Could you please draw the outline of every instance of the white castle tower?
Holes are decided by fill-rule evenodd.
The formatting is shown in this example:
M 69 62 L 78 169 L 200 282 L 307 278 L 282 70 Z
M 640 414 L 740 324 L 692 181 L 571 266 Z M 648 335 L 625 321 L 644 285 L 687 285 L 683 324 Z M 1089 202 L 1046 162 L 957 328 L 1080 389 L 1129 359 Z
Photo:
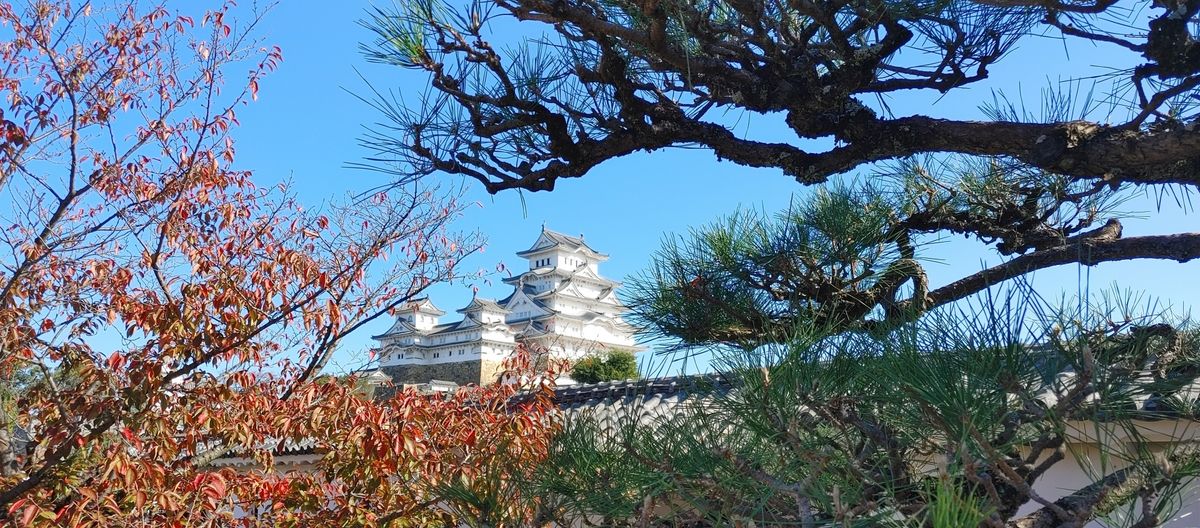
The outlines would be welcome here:
M 634 329 L 620 317 L 627 310 L 614 295 L 619 284 L 600 275 L 598 265 L 609 257 L 587 246 L 582 237 L 572 237 L 543 228 L 541 234 L 531 247 L 516 254 L 529 262 L 528 271 L 503 280 L 514 288 L 512 294 L 498 301 L 476 297 L 457 313 L 464 314 L 461 320 L 443 324 L 439 320 L 445 314 L 427 298 L 414 300 L 401 309 L 393 328 L 374 338 L 379 342 L 380 368 L 398 384 L 423 384 L 438 381 L 485 384 L 494 381 L 504 361 L 514 350 L 518 341 L 544 347 L 552 357 L 574 360 L 610 349 L 640 351 L 633 338 Z

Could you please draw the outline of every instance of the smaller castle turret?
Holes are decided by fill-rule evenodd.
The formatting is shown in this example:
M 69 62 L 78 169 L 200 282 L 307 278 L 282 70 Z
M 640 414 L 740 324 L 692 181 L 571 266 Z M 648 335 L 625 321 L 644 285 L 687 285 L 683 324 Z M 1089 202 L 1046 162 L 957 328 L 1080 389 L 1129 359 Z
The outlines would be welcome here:
M 427 331 L 432 329 L 438 325 L 440 317 L 446 313 L 438 308 L 426 297 L 411 301 L 398 310 L 397 317 L 398 320 L 408 322 L 414 329 L 422 331 Z

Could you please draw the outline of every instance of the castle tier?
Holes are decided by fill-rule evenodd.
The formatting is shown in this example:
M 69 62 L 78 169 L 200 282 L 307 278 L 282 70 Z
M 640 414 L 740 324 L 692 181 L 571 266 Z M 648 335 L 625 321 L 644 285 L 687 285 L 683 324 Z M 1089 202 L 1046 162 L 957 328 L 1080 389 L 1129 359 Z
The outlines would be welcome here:
M 457 313 L 464 315 L 460 321 L 442 324 L 439 317 L 446 315 L 427 298 L 414 300 L 401 309 L 392 328 L 375 338 L 379 342 L 380 368 L 399 385 L 422 384 L 438 381 L 484 384 L 494 381 L 505 359 L 513 353 L 518 342 L 544 347 L 553 357 L 574 360 L 609 349 L 640 351 L 633 338 L 634 329 L 621 318 L 626 309 L 614 295 L 619 284 L 600 275 L 598 265 L 609 257 L 590 248 L 581 237 L 573 237 L 544 229 L 531 248 L 516 254 L 529 262 L 528 271 L 503 280 L 514 288 L 512 294 L 498 301 L 476 297 Z

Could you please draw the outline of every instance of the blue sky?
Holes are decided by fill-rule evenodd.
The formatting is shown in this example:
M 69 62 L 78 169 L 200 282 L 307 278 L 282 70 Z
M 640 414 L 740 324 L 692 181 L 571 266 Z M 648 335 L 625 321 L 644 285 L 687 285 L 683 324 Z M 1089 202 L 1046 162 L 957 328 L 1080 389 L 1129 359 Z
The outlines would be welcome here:
M 776 170 L 751 169 L 717 161 L 709 151 L 669 150 L 631 156 L 604 164 L 581 179 L 561 180 L 553 193 L 503 193 L 493 198 L 474 185 L 469 188 L 470 198 L 484 205 L 470 210 L 458 227 L 481 231 L 489 240 L 487 250 L 465 263 L 466 270 L 491 269 L 500 261 L 515 269 L 524 269 L 514 254 L 534 241 L 542 224 L 569 234 L 584 234 L 590 245 L 612 256 L 601 271 L 618 281 L 643 269 L 664 236 L 708 223 L 743 206 L 777 211 L 808 191 Z M 265 43 L 279 45 L 285 56 L 279 70 L 260 83 L 259 100 L 238 113 L 242 126 L 235 132 L 240 166 L 255 171 L 261 183 L 290 179 L 303 202 L 316 204 L 388 182 L 388 176 L 345 167 L 368 154 L 357 143 L 367 127 L 380 117 L 356 96 L 370 93 L 360 74 L 377 88 L 415 95 L 424 88 L 424 75 L 366 63 L 357 49 L 371 35 L 358 24 L 371 2 L 346 0 L 317 9 L 312 3 L 286 0 L 269 13 L 261 27 Z M 1113 48 L 1046 38 L 1030 38 L 991 71 L 990 80 L 950 94 L 908 94 L 888 100 L 896 115 L 923 114 L 964 119 L 982 118 L 977 105 L 992 100 L 992 90 L 1001 90 L 1035 108 L 1042 89 L 1061 80 L 1104 73 L 1108 68 L 1129 66 L 1136 59 Z M 1069 265 L 1037 273 L 1032 283 L 1046 295 L 1075 294 L 1085 278 L 1094 291 L 1116 283 L 1183 306 L 1197 298 L 1200 262 L 1186 263 L 1137 261 L 1105 264 L 1089 272 Z M 925 255 L 939 261 L 928 266 L 935 287 L 1000 259 L 977 244 L 957 239 L 927 248 Z M 1198 220 L 1173 206 L 1155 213 L 1153 200 L 1138 200 L 1125 208 L 1147 212 L 1147 220 L 1125 220 L 1126 235 L 1194 231 Z M 348 367 L 362 361 L 359 355 L 370 343 L 369 336 L 389 326 L 382 321 L 348 340 L 334 363 Z M 444 286 L 433 289 L 434 301 L 448 311 L 462 306 L 471 298 L 470 286 Z M 782 130 L 778 122 L 763 116 L 747 116 L 738 124 L 758 137 Z M 504 297 L 509 291 L 495 280 L 492 285 L 478 284 L 481 296 Z

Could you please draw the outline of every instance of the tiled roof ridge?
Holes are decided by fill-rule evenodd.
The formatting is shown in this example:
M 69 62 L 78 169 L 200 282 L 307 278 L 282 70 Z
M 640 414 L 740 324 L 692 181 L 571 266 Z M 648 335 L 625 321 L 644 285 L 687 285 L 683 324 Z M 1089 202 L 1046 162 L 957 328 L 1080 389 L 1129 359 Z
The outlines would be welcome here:
M 489 298 L 474 296 L 470 302 L 465 306 L 456 311 L 460 313 L 466 313 L 486 309 L 490 309 L 494 311 L 499 311 L 506 312 L 508 311 L 495 300 Z
M 688 394 L 712 391 L 723 391 L 734 387 L 738 382 L 725 374 L 717 373 L 696 375 L 687 375 L 612 381 L 589 384 L 578 384 L 555 388 L 555 403 L 561 406 L 575 403 L 598 400 L 615 401 L 624 397 L 652 395 L 670 396 L 681 393 Z
M 553 239 L 557 239 L 557 241 L 577 246 L 585 245 L 585 243 L 582 235 L 578 237 L 572 236 L 562 232 L 543 227 L 543 231 Z

